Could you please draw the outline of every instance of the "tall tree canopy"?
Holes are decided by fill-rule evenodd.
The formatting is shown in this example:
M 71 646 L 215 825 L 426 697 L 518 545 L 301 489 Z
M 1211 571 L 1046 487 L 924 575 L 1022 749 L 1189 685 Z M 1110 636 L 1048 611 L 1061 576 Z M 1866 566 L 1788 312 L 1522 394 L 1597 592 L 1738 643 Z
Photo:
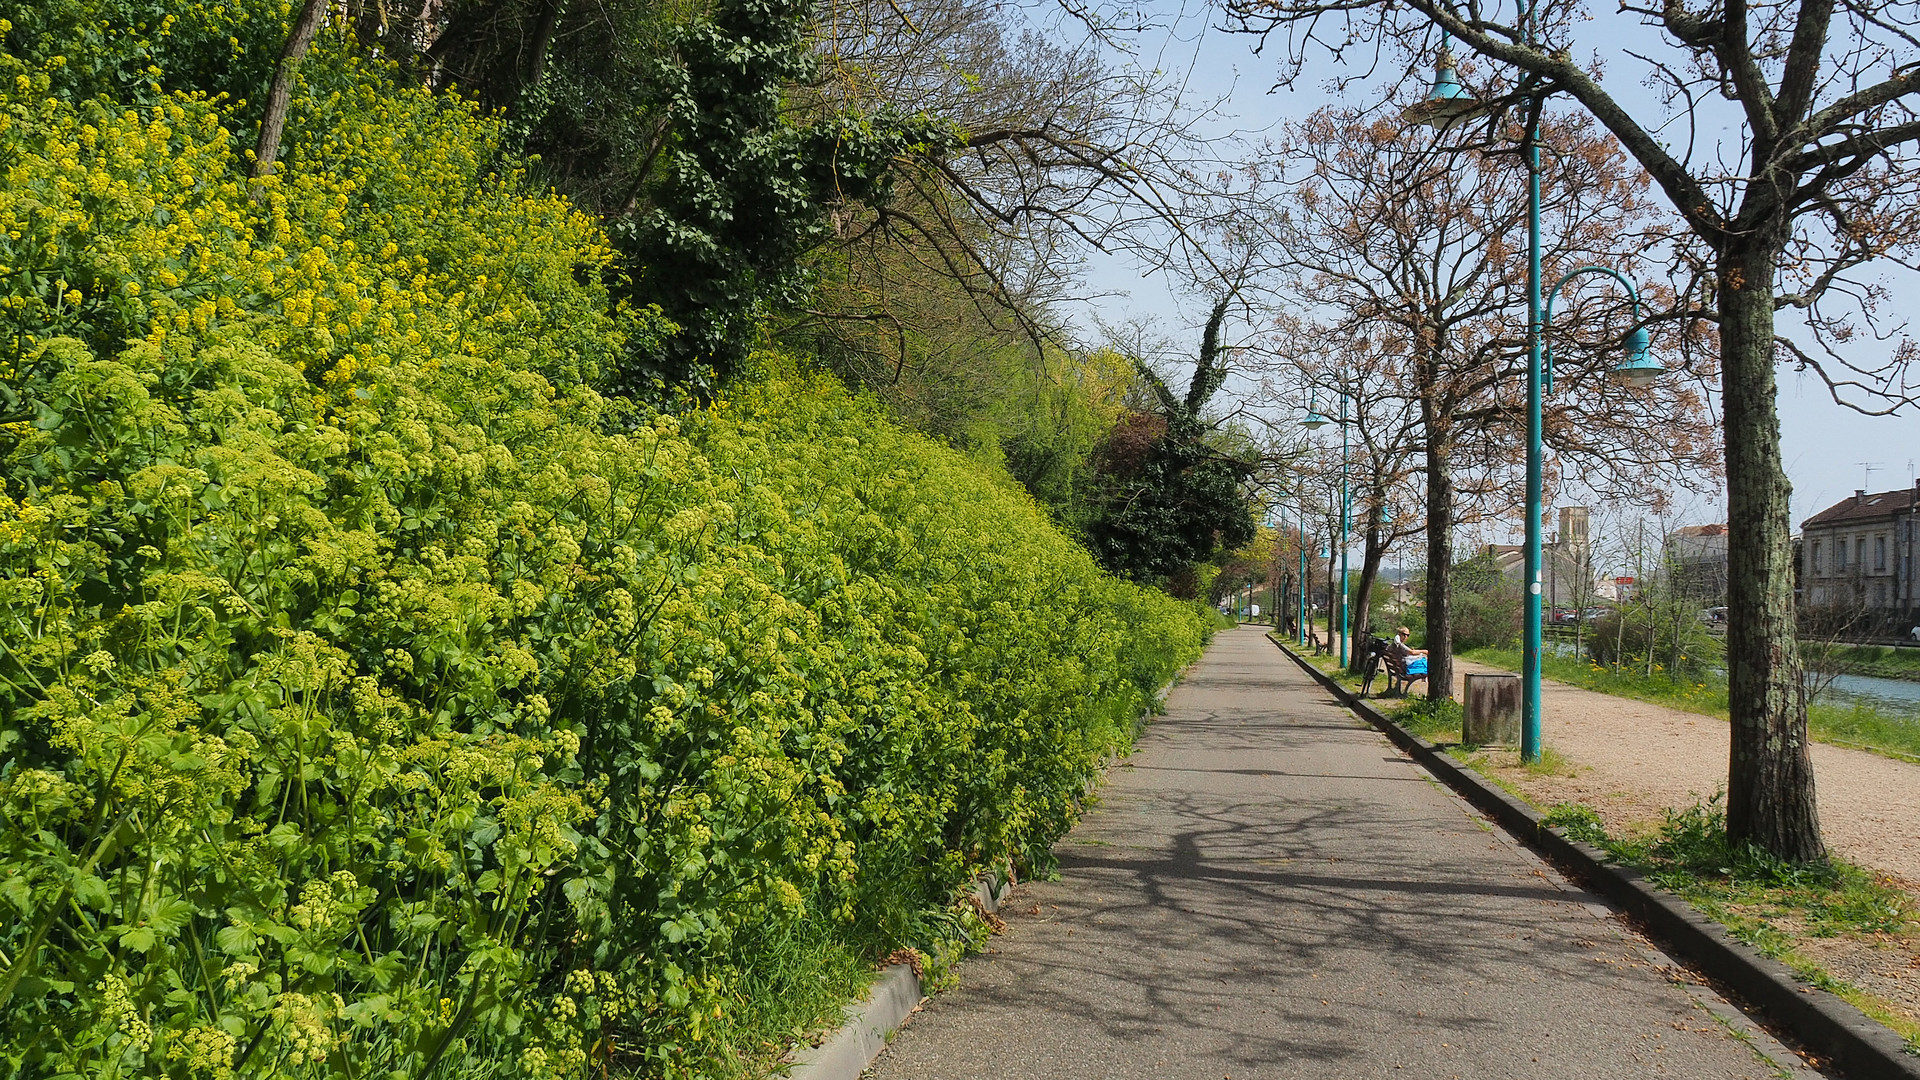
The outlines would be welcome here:
M 1513 513 L 1524 433 L 1525 287 L 1526 169 L 1517 155 L 1483 147 L 1449 153 L 1425 127 L 1409 130 L 1353 108 L 1326 108 L 1283 130 L 1270 212 L 1243 220 L 1243 241 L 1270 263 L 1261 278 L 1296 314 L 1282 318 L 1270 346 L 1284 367 L 1270 389 L 1291 399 L 1306 385 L 1324 402 L 1350 401 L 1354 441 L 1368 461 L 1362 531 L 1372 541 L 1383 535 L 1373 512 L 1383 505 L 1384 481 L 1410 463 L 1423 473 L 1428 567 L 1445 568 L 1454 562 L 1454 527 L 1481 516 Z M 1716 473 L 1718 463 L 1703 400 L 1691 380 L 1672 378 L 1649 391 L 1629 390 L 1605 379 L 1633 316 L 1619 288 L 1580 294 L 1577 280 L 1567 288 L 1555 336 L 1556 380 L 1546 405 L 1546 438 L 1561 473 L 1577 473 L 1587 488 L 1633 496 L 1663 484 L 1682 485 Z M 1580 117 L 1557 117 L 1543 129 L 1547 164 L 1542 211 L 1543 261 L 1549 282 L 1582 265 L 1602 263 L 1634 272 L 1674 223 L 1646 198 L 1646 179 L 1612 140 Z M 1452 618 L 1449 574 L 1427 574 L 1426 641 L 1431 657 L 1429 694 L 1449 698 Z M 1381 553 L 1370 541 L 1362 573 L 1369 579 Z M 1671 434 L 1657 441 L 1642 437 L 1649 427 Z M 1661 335 L 1670 354 L 1680 330 Z

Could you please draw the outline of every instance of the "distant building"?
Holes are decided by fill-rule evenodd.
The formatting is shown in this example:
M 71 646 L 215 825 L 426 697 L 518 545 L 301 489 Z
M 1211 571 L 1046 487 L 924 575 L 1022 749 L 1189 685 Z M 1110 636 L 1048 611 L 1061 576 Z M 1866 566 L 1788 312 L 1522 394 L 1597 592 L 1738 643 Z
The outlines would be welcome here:
M 1727 590 L 1728 533 L 1725 523 L 1680 527 L 1666 538 L 1663 570 L 1677 595 L 1699 601 L 1705 606 L 1725 605 Z
M 1595 578 L 1590 539 L 1590 510 L 1585 507 L 1563 507 L 1559 509 L 1560 529 L 1542 548 L 1542 604 L 1548 611 L 1593 603 L 1595 599 L 1603 596 L 1602 583 Z M 1524 546 L 1488 544 L 1484 550 L 1504 575 L 1524 586 Z
M 1801 578 L 1805 607 L 1818 611 L 1857 611 L 1888 624 L 1911 623 L 1920 613 L 1920 590 L 1915 581 L 1916 532 L 1920 529 L 1920 479 L 1910 488 L 1873 493 L 1862 490 L 1802 522 Z
M 1603 599 L 1618 603 L 1624 603 L 1632 599 L 1638 594 L 1639 584 L 1635 576 L 1628 575 L 1620 575 L 1607 579 L 1603 579 L 1598 590 L 1598 595 Z
M 1414 578 L 1402 576 L 1399 580 L 1395 580 L 1390 583 L 1391 590 L 1388 602 L 1393 610 L 1402 610 L 1424 598 L 1424 593 Z

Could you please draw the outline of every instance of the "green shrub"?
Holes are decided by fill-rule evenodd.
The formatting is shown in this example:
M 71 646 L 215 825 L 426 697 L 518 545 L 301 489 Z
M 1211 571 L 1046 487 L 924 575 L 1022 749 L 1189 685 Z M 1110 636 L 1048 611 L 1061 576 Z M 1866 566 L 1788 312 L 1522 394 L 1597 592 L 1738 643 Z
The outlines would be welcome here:
M 1518 639 L 1521 627 L 1521 595 L 1518 582 L 1505 576 L 1492 556 L 1483 553 L 1454 565 L 1450 571 L 1451 601 L 1451 644 L 1456 653 L 1486 647 L 1501 648 L 1511 647 Z M 1412 606 L 1404 617 L 1411 631 L 1415 647 L 1425 647 L 1425 604 Z
M 647 314 L 612 311 L 598 280 L 608 249 L 591 222 L 497 166 L 497 124 L 317 53 L 283 173 L 251 199 L 218 108 L 187 96 L 136 111 L 46 100 L 44 77 L 8 68 L 0 82 L 0 330 L 11 346 L 0 380 L 0 865 L 0 1057 L 11 1074 L 173 1076 L 571 1076 L 605 1065 L 679 1075 L 737 1071 L 757 1014 L 849 953 L 915 943 L 969 875 L 1006 859 L 1043 864 L 1103 755 L 1123 745 L 1148 694 L 1198 653 L 1204 622 L 1186 605 L 1106 577 L 1023 496 L 950 452 L 889 427 L 872 406 L 770 359 L 767 381 L 686 419 L 635 417 L 587 387 L 626 342 L 665 329 Z
M 1696 679 L 1718 674 L 1724 661 L 1724 645 L 1697 618 L 1669 619 L 1655 623 L 1644 608 L 1633 608 L 1626 611 L 1613 610 L 1587 628 L 1586 645 L 1589 658 L 1599 666 L 1609 668 L 1633 668 L 1650 665 L 1671 678 Z
M 1422 695 L 1410 699 L 1392 714 L 1392 719 L 1413 734 L 1429 739 L 1448 734 L 1458 737 L 1462 727 L 1464 714 L 1463 706 L 1452 698 L 1437 699 Z

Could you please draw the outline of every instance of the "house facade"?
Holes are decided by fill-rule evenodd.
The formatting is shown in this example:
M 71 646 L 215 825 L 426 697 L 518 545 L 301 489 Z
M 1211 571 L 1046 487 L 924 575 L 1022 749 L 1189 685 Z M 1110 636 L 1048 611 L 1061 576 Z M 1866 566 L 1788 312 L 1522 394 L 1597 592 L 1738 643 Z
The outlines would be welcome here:
M 1920 531 L 1920 479 L 1910 488 L 1872 493 L 1861 490 L 1802 522 L 1801 555 L 1802 605 L 1811 612 L 1856 613 L 1887 625 L 1911 623 L 1920 615 L 1920 591 L 1915 580 L 1916 531 Z
M 1558 532 L 1542 544 L 1542 604 L 1550 612 L 1558 608 L 1591 605 L 1596 599 L 1608 598 L 1607 587 L 1595 576 L 1590 539 L 1590 510 L 1585 507 L 1560 507 Z M 1524 546 L 1488 544 L 1483 551 L 1507 577 L 1524 585 Z
M 1662 571 L 1677 594 L 1708 606 L 1725 605 L 1727 590 L 1728 532 L 1725 523 L 1681 527 L 1666 537 Z

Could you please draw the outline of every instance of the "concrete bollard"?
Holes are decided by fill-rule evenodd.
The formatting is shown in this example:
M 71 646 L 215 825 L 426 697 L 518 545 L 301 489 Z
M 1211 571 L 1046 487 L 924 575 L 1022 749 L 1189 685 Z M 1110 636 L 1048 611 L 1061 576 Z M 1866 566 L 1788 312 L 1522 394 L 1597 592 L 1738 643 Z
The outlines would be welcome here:
M 1519 744 L 1521 721 L 1521 681 L 1519 675 L 1499 674 L 1467 674 L 1465 678 L 1465 708 L 1462 739 L 1464 744 L 1479 746 L 1510 746 Z

